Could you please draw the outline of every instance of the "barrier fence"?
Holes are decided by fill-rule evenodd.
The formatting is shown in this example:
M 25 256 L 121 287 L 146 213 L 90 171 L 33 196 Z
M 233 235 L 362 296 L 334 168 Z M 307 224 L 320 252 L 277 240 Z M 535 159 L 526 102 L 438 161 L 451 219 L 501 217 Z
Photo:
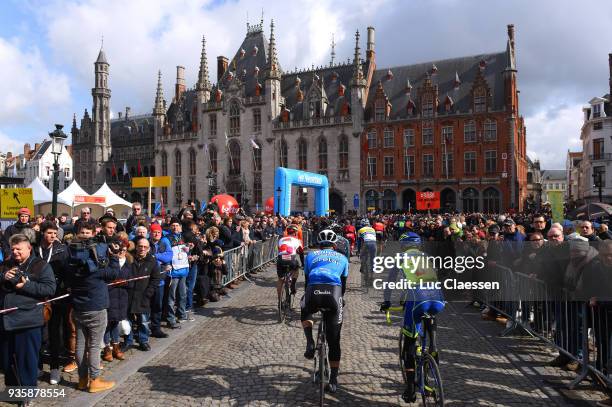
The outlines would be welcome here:
M 500 282 L 500 290 L 482 290 L 475 293 L 476 300 L 508 318 L 510 322 L 502 335 L 517 329 L 521 329 L 553 346 L 562 354 L 580 364 L 578 376 L 567 386 L 571 389 L 589 376 L 602 386 L 612 389 L 612 361 L 610 351 L 612 344 L 612 302 L 589 302 L 572 300 L 572 294 L 565 290 L 553 290 L 546 283 L 531 276 L 516 272 L 504 266 L 497 265 L 487 268 L 487 278 Z

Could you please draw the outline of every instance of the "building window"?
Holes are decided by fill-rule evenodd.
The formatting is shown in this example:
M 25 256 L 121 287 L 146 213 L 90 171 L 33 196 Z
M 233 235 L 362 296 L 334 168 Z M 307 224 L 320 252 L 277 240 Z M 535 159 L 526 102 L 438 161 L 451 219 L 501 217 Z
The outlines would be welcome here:
M 257 108 L 253 110 L 253 131 L 256 132 L 260 132 L 261 130 L 261 110 Z
M 189 196 L 193 203 L 197 199 L 196 182 L 196 181 L 195 177 L 190 177 L 189 180 Z
M 485 112 L 486 110 L 486 89 L 483 87 L 479 87 L 481 88 L 477 88 L 474 92 L 474 112 L 477 113 Z
M 599 121 L 601 122 L 597 122 L 593 123 L 593 130 L 602 130 L 603 128 L 603 122 Z
M 422 132 L 422 144 L 425 145 L 433 145 L 433 128 L 431 127 L 423 127 Z
M 257 172 L 261 171 L 262 167 L 262 155 L 261 148 L 257 148 L 259 149 L 253 149 L 253 169 L 256 173 Z M 262 145 L 260 144 L 256 141 L 257 145 Z M 258 202 L 260 201 L 255 201 Z
M 366 207 L 369 208 L 377 208 L 378 206 L 379 195 L 377 191 L 371 190 L 369 190 L 366 194 Z
M 306 170 L 307 168 L 307 143 L 305 139 L 301 138 L 298 141 L 297 149 L 298 151 L 298 169 L 302 170 Z
M 404 161 L 404 175 L 408 178 L 414 178 L 415 176 L 415 157 L 412 155 L 406 155 Z
M 241 157 L 241 151 L 240 146 L 238 142 L 234 140 L 232 140 L 229 145 L 229 175 L 240 175 Z
M 433 154 L 424 154 L 423 157 L 423 176 L 431 178 L 434 174 L 434 159 Z
M 180 207 L 182 204 L 183 199 L 182 198 L 182 190 L 181 185 L 180 178 L 176 178 L 178 179 L 175 179 L 175 206 Z
M 209 116 L 209 135 L 211 136 L 215 136 L 217 133 L 217 117 L 216 113 L 211 113 Z
M 385 177 L 390 177 L 394 175 L 394 157 L 392 156 L 385 156 L 384 159 L 384 166 L 383 168 Z
M 180 177 L 182 174 L 182 155 L 180 151 L 181 150 L 176 150 L 175 153 L 175 176 Z M 133 170 L 132 173 L 134 172 Z
M 70 176 L 70 170 L 69 168 L 65 168 L 64 171 L 64 176 L 65 178 L 69 178 Z
M 451 126 L 445 126 L 443 127 L 442 128 L 442 144 L 452 144 L 453 140 L 453 127 Z
M 396 195 L 394 191 L 388 189 L 383 192 L 382 203 L 382 209 L 385 210 L 395 210 Z
M 485 171 L 487 174 L 491 174 L 496 172 L 497 170 L 497 165 L 496 150 L 489 150 L 491 151 L 486 151 L 484 152 L 485 164 Z
M 368 143 L 368 149 L 373 149 L 377 148 L 377 134 L 376 130 L 372 130 L 368 133 L 367 137 Z
M 262 201 L 262 186 L 261 175 L 257 174 L 254 179 L 253 190 L 253 198 L 255 202 L 255 204 L 261 205 Z
M 405 148 L 409 147 L 413 147 L 415 143 L 414 130 L 409 128 L 405 128 L 404 131 L 403 135 L 404 139 L 404 146 Z
M 474 175 L 476 172 L 476 152 L 471 151 L 473 152 L 465 152 L 464 155 L 464 173 L 467 175 Z
M 168 201 L 168 188 L 166 187 L 162 187 L 161 192 L 161 198 L 167 205 Z
M 217 150 L 215 146 L 211 146 L 209 150 L 210 162 L 210 167 L 211 172 L 216 173 L 217 173 Z
M 230 121 L 230 135 L 240 135 L 240 107 L 238 101 L 233 101 L 230 105 L 229 115 Z
M 349 146 L 348 137 L 345 135 L 341 135 L 339 145 L 339 173 L 340 179 L 349 179 Z
M 425 118 L 433 116 L 434 110 L 433 95 L 430 93 L 423 95 L 422 102 L 422 114 Z
M 63 187 L 64 191 L 69 186 L 70 182 L 69 180 L 64 180 L 64 189 Z
M 319 173 L 324 174 L 328 173 L 327 172 L 327 142 L 325 137 L 321 137 L 319 140 L 318 147 L 318 163 Z
M 495 141 L 497 138 L 497 125 L 496 121 L 487 120 L 484 124 L 484 137 L 485 141 Z
M 601 104 L 595 104 L 594 106 L 593 104 L 592 116 L 593 118 L 597 118 L 601 117 Z
M 394 146 L 393 131 L 391 128 L 385 128 L 384 131 L 384 137 L 383 144 L 385 148 L 391 148 Z
M 191 176 L 195 176 L 197 172 L 196 157 L 196 152 L 194 149 L 190 149 L 189 154 L 189 175 Z
M 471 121 L 464 124 L 464 141 L 465 143 L 469 143 L 476 142 L 476 132 L 475 125 L 474 121 Z
M 288 166 L 288 149 L 286 141 L 282 138 L 280 144 L 280 149 L 279 153 L 280 157 L 280 166 L 283 167 L 287 168 Z
M 377 176 L 377 161 L 376 157 L 368 157 L 367 161 L 368 163 L 368 176 L 370 179 Z
M 604 158 L 604 140 L 603 138 L 593 139 L 593 159 L 595 160 L 599 160 Z
M 463 203 L 463 212 L 479 212 L 478 206 L 479 195 L 478 191 L 473 188 L 468 188 L 463 191 L 462 197 Z
M 488 188 L 483 191 L 483 208 L 484 212 L 493 213 L 500 213 L 500 193 L 496 189 L 492 188 Z
M 375 121 L 384 121 L 386 118 L 386 105 L 384 101 L 382 100 L 377 100 L 375 104 Z
M 442 172 L 443 176 L 448 178 L 453 176 L 454 172 L 453 167 L 454 169 L 453 153 L 449 153 L 445 154 L 442 154 Z

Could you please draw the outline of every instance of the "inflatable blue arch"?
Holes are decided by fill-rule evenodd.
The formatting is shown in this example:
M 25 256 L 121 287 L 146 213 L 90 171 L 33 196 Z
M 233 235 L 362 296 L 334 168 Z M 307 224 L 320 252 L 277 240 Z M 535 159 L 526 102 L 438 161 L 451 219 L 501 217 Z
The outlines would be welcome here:
M 318 216 L 324 216 L 328 214 L 329 210 L 329 183 L 327 177 L 320 174 L 285 168 L 281 167 L 277 167 L 275 172 L 274 187 L 274 212 L 286 217 L 290 214 L 291 200 L 291 187 L 294 185 L 301 187 L 310 187 L 315 189 L 315 214 Z

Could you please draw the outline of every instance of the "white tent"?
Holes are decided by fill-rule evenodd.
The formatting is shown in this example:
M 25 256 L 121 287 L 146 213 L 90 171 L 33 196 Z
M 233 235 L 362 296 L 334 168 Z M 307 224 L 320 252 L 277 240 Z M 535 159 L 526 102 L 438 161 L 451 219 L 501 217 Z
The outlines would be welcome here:
M 64 201 L 70 206 L 74 206 L 74 200 L 76 195 L 87 196 L 91 196 L 87 192 L 82 189 L 74 179 L 73 182 L 63 191 L 57 196 Z M 95 205 L 101 205 L 99 204 L 92 204 Z
M 98 196 L 103 196 L 106 198 L 105 207 L 108 208 L 113 207 L 114 210 L 116 206 L 118 212 L 119 208 L 125 209 L 125 207 L 132 208 L 132 203 L 131 203 L 120 197 L 114 192 L 110 188 L 105 182 L 93 195 Z
M 51 203 L 53 199 L 53 195 L 51 191 L 46 187 L 37 176 L 27 187 L 32 189 L 34 205 L 37 205 L 47 203 Z M 63 204 L 70 206 L 70 203 L 61 197 L 59 196 L 62 194 L 58 194 L 58 203 Z

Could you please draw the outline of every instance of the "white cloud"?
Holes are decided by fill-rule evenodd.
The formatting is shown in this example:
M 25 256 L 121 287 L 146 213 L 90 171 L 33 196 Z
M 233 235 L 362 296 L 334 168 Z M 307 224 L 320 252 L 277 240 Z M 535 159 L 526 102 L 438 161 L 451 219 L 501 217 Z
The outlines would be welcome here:
M 524 118 L 527 131 L 527 143 L 529 155 L 535 154 L 539 158 L 542 169 L 564 169 L 568 148 L 572 151 L 582 151 L 582 144 L 580 138 L 580 132 L 583 121 L 582 104 L 560 105 L 550 105 L 531 116 Z
M 64 74 L 50 70 L 37 47 L 28 47 L 17 38 L 8 39 L 0 38 L 0 122 L 3 127 L 37 121 L 48 123 L 55 112 L 70 100 L 70 91 L 68 77 Z
M 0 151 L 5 152 L 11 152 L 15 155 L 23 152 L 23 143 L 18 140 L 14 137 L 8 136 L 10 135 L 3 133 L 5 132 L 0 131 Z M 33 147 L 33 144 L 30 145 Z M 35 141 L 38 142 L 38 140 Z M 32 143 L 32 141 L 29 142 Z

